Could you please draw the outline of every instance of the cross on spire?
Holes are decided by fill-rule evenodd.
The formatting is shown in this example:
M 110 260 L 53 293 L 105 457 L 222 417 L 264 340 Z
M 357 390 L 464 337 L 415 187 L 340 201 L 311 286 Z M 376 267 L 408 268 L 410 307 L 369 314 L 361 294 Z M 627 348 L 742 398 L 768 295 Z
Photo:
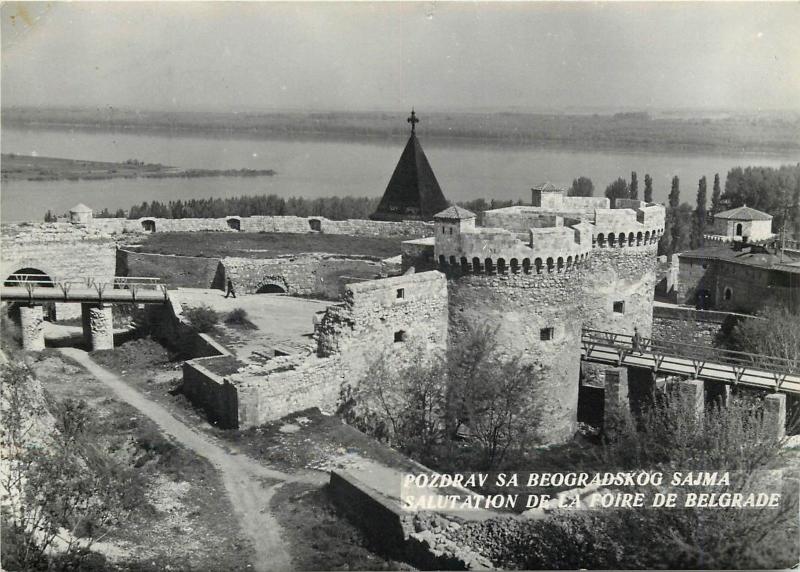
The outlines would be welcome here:
M 415 133 L 415 125 L 420 121 L 416 116 L 414 109 L 412 107 L 411 115 L 407 118 L 407 122 L 411 124 L 411 130 L 412 134 Z

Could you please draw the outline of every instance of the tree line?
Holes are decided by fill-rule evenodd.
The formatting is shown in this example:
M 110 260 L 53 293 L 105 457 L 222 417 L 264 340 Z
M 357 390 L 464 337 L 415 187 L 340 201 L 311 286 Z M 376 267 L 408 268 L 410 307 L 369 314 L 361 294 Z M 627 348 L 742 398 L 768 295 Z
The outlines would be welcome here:
M 709 203 L 707 177 L 703 176 L 698 180 L 695 205 L 681 201 L 680 179 L 677 175 L 673 177 L 666 207 L 666 218 L 665 231 L 659 244 L 659 254 L 670 254 L 700 247 L 704 244 L 703 236 L 709 232 L 716 213 L 745 205 L 773 215 L 773 232 L 785 231 L 789 235 L 800 237 L 800 164 L 777 167 L 735 167 L 728 172 L 723 192 L 719 173 L 715 174 Z M 653 178 L 645 173 L 643 195 L 639 199 L 639 188 L 637 172 L 633 171 L 629 181 L 621 177 L 609 184 L 605 189 L 604 196 L 609 198 L 613 207 L 617 199 L 634 199 L 653 203 Z M 594 185 L 591 179 L 582 176 L 574 180 L 568 191 L 568 196 L 594 197 Z

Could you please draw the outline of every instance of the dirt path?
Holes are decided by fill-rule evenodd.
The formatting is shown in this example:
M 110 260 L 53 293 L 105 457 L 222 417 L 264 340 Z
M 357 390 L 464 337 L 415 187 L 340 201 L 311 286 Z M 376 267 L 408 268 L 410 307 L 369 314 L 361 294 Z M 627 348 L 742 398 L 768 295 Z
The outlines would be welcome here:
M 111 389 L 123 400 L 151 419 L 167 434 L 183 445 L 209 460 L 220 472 L 225 486 L 244 533 L 252 540 L 256 554 L 254 569 L 262 572 L 292 570 L 292 565 L 288 550 L 281 536 L 280 526 L 270 511 L 269 504 L 275 490 L 285 482 L 299 481 L 322 484 L 327 480 L 323 473 L 308 473 L 292 475 L 265 467 L 241 454 L 226 450 L 212 442 L 205 436 L 195 431 L 174 417 L 167 409 L 144 396 L 117 376 L 94 362 L 86 352 L 75 348 L 60 348 L 63 354 L 81 364 L 86 370 Z

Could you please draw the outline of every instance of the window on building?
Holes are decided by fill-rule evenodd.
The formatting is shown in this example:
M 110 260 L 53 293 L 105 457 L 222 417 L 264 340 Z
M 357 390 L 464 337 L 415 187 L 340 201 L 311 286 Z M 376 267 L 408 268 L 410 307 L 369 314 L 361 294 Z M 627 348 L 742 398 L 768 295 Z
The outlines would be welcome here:
M 449 230 L 449 234 L 452 235 L 453 233 L 453 231 L 452 226 Z
M 554 327 L 549 327 L 540 329 L 540 341 L 549 341 L 553 339 L 554 335 Z
M 394 333 L 394 341 L 395 343 L 404 342 L 406 338 L 406 333 L 404 330 L 400 330 Z
M 724 300 L 728 301 L 732 299 L 732 290 L 730 287 L 726 287 L 724 291 Z
M 403 299 L 404 297 L 404 288 L 398 288 L 396 292 L 396 298 L 399 299 Z
M 613 312 L 615 313 L 624 314 L 625 308 L 625 302 L 623 301 L 617 301 L 613 302 Z

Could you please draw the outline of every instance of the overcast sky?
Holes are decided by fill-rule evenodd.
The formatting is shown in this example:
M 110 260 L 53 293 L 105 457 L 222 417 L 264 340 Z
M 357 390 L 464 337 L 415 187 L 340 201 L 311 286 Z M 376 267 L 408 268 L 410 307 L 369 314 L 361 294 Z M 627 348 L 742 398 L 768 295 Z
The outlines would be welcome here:
M 405 109 L 412 105 L 428 109 L 708 108 L 712 109 L 800 109 L 800 3 L 513 3 L 211 3 L 55 3 L 2 4 L 2 96 L 4 105 L 69 105 L 172 109 Z

